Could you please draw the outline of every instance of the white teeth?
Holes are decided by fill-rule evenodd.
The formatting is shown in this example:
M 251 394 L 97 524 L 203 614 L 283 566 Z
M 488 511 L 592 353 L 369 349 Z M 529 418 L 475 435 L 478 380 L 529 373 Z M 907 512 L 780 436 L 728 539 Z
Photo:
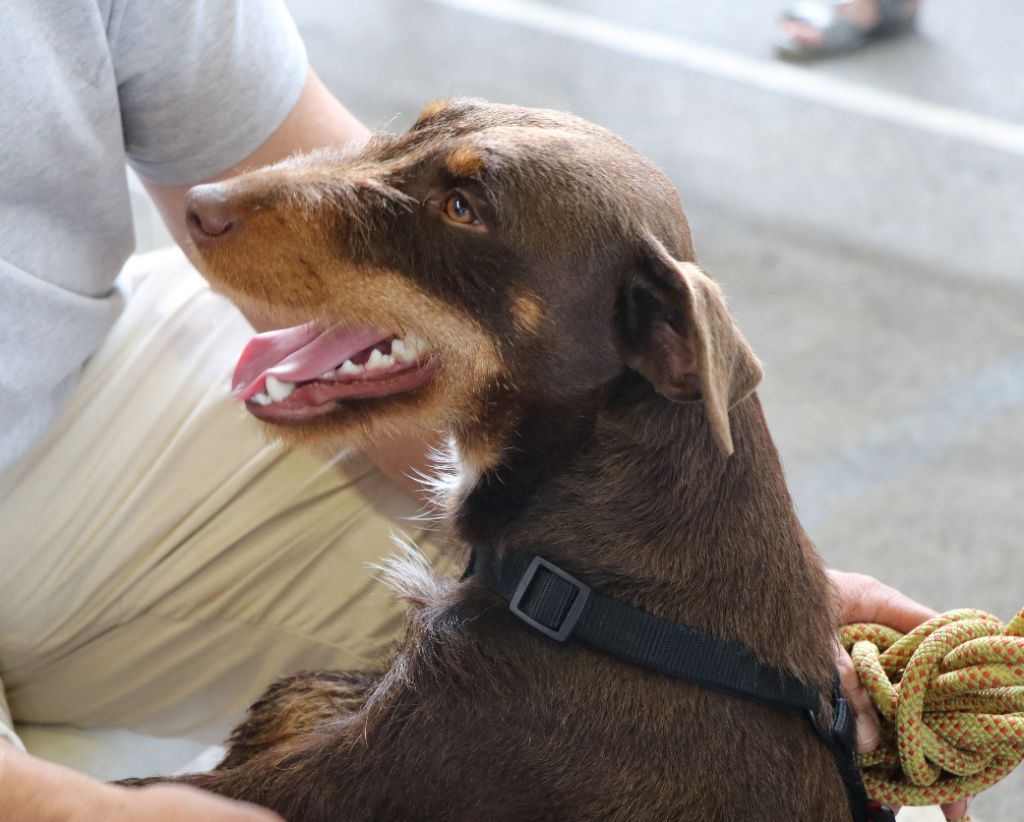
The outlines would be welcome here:
M 411 332 L 403 338 L 395 338 L 390 344 L 390 354 L 374 348 L 365 364 L 359 365 L 348 359 L 334 371 L 325 372 L 319 379 L 327 381 L 362 376 L 368 371 L 382 370 L 393 367 L 397 363 L 411 363 L 419 360 L 429 347 L 425 339 L 416 332 Z M 261 406 L 265 406 L 282 401 L 291 396 L 296 387 L 294 383 L 268 375 L 264 391 L 251 396 L 250 401 Z
M 391 352 L 395 359 L 401 362 L 410 363 L 416 361 L 426 351 L 428 346 L 425 340 L 418 334 L 414 332 L 410 332 L 404 339 L 397 339 L 393 341 Z
M 285 399 L 292 394 L 295 388 L 295 384 L 290 382 L 280 380 L 270 374 L 266 381 L 266 390 L 273 402 L 279 402 Z
M 419 360 L 429 347 L 427 341 L 418 333 L 410 332 L 403 338 L 396 338 L 392 340 L 389 354 L 375 348 L 365 363 L 361 365 L 347 360 L 335 370 L 326 372 L 319 378 L 323 380 L 336 380 L 343 377 L 355 377 L 363 375 L 368 371 L 386 369 L 392 367 L 397 363 L 411 363 Z M 296 384 L 268 374 L 265 385 L 265 390 L 250 397 L 250 401 L 262 407 L 285 400 L 295 391 Z

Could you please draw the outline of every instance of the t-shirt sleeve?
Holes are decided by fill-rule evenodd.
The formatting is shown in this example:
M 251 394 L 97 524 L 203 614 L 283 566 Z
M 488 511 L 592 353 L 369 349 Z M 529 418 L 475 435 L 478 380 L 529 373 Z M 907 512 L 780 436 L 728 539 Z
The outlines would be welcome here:
M 307 58 L 301 39 L 282 0 L 115 0 L 109 19 L 108 32 L 121 109 L 126 155 L 139 175 L 159 185 L 178 185 L 200 181 L 233 166 L 255 150 L 276 130 L 297 102 L 307 75 Z

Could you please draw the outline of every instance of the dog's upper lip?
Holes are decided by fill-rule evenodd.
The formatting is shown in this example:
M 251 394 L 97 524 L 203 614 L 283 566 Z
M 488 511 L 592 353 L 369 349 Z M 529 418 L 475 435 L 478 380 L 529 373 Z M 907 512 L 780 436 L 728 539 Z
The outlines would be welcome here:
M 294 382 L 316 379 L 361 351 L 388 337 L 388 333 L 367 327 L 345 328 L 335 326 L 326 328 L 316 321 L 303 325 L 266 332 L 255 336 L 242 352 L 232 377 L 233 397 L 242 400 L 248 400 L 264 389 L 267 377 L 273 376 L 280 380 Z

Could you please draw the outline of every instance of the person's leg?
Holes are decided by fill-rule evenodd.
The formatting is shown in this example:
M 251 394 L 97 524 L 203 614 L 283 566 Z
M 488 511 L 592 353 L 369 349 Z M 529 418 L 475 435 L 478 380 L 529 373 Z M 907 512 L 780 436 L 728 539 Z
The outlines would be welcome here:
M 899 24 L 911 20 L 917 11 L 918 0 L 818 0 L 814 2 L 802 1 L 779 20 L 780 51 L 791 56 L 812 56 L 829 53 L 832 45 L 828 40 L 830 26 L 834 27 L 837 20 L 848 24 L 863 37 L 860 42 L 883 26 Z
M 365 460 L 355 455 L 333 467 L 268 442 L 253 420 L 227 397 L 231 368 L 252 331 L 228 303 L 212 294 L 178 252 L 136 258 L 124 278 L 133 292 L 126 311 L 103 348 L 89 364 L 71 404 L 45 442 L 14 473 L 14 488 L 0 489 L 0 673 L 16 721 L 128 727 L 150 733 L 216 738 L 276 676 L 302 669 L 376 666 L 402 629 L 402 609 L 367 564 L 392 551 L 388 532 L 404 527 L 432 559 L 437 551 L 403 518 L 416 514 L 416 506 Z

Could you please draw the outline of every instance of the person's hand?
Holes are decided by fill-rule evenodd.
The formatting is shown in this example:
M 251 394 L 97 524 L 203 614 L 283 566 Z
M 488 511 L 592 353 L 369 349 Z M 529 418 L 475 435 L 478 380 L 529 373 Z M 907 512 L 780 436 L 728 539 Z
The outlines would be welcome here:
M 184 785 L 161 784 L 137 788 L 129 788 L 102 783 L 69 769 L 39 760 L 23 753 L 4 741 L 0 741 L 0 818 L 6 822 L 282 822 L 279 816 L 251 805 L 230 801 Z
M 255 806 L 227 800 L 188 786 L 169 784 L 135 788 L 101 785 L 111 791 L 105 798 L 101 813 L 88 816 L 75 815 L 71 822 L 209 822 L 281 822 L 280 817 L 266 810 Z
M 904 633 L 911 631 L 923 622 L 935 616 L 936 612 L 868 575 L 829 570 L 828 574 L 838 596 L 839 613 L 838 618 L 840 624 L 863 622 L 882 624 Z M 837 646 L 836 661 L 840 675 L 842 692 L 854 709 L 856 746 L 859 753 L 865 753 L 876 749 L 881 742 L 881 725 L 879 717 L 867 691 L 856 674 L 851 657 L 845 650 Z M 966 817 L 970 799 L 941 806 L 947 821 Z

